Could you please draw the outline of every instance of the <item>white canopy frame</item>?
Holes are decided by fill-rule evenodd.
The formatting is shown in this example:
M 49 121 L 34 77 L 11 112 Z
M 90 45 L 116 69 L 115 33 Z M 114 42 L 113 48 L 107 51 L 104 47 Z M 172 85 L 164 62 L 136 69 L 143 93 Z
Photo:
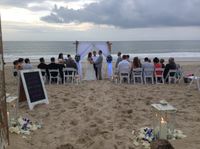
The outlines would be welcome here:
M 83 74 L 82 73 L 82 63 L 81 65 L 82 60 L 86 57 L 88 53 L 93 51 L 94 49 L 97 50 L 101 50 L 104 56 L 107 57 L 109 55 L 111 55 L 111 45 L 113 44 L 108 41 L 106 42 L 88 42 L 80 41 L 82 42 L 77 41 L 75 42 L 76 46 L 76 54 L 80 55 L 80 60 L 77 64 L 78 68 L 78 72 L 81 78 L 82 78 Z M 108 72 L 107 74 L 109 79 L 112 75 L 112 69 L 111 71 L 112 66 L 112 63 L 107 63 L 107 70 L 108 68 L 110 69 L 106 71 Z

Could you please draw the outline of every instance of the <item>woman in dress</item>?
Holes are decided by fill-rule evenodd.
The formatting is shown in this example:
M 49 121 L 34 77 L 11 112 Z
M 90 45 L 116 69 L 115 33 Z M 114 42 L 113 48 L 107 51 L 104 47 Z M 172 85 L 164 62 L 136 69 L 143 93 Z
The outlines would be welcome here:
M 92 58 L 92 53 L 90 52 L 88 53 L 87 64 L 85 78 L 84 80 L 96 80 L 96 78 L 94 68 L 93 66 L 94 62 Z

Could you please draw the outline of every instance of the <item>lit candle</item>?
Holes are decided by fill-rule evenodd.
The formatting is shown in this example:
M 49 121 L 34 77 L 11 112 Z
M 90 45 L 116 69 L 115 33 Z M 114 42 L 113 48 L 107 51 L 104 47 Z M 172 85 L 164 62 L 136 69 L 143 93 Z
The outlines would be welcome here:
M 160 131 L 160 139 L 167 139 L 167 122 L 161 117 Z

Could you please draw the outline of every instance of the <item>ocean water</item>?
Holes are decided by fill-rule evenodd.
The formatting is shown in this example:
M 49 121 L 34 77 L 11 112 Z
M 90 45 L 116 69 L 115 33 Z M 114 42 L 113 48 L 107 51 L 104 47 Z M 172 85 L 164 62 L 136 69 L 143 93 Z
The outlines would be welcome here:
M 184 58 L 192 60 L 199 60 L 200 62 L 200 42 L 199 40 L 191 41 L 185 40 L 183 41 L 113 41 L 112 44 L 112 54 L 115 60 L 116 58 L 116 54 L 120 51 L 124 54 L 130 54 L 131 58 L 135 56 L 139 56 L 141 58 L 148 56 L 148 57 L 152 58 L 156 56 L 162 58 L 174 57 L 177 58 Z M 3 43 L 4 49 L 4 53 L 5 61 L 7 62 L 11 62 L 20 57 L 27 58 L 27 57 L 31 59 L 31 61 L 38 61 L 39 57 L 43 57 L 48 61 L 52 56 L 57 57 L 59 53 L 61 53 L 62 52 L 65 56 L 70 53 L 73 57 L 75 54 L 75 45 L 73 41 L 4 41 Z M 93 43 L 97 43 L 95 42 L 93 41 Z

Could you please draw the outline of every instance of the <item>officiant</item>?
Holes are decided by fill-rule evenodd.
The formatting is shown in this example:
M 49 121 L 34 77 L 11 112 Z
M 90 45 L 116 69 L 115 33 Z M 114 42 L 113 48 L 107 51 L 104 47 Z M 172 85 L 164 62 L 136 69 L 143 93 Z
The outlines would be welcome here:
M 93 55 L 92 58 L 94 63 L 93 65 L 95 72 L 96 78 L 97 80 L 97 68 L 95 64 L 95 60 L 96 61 L 98 57 L 96 55 L 96 51 L 93 51 Z

